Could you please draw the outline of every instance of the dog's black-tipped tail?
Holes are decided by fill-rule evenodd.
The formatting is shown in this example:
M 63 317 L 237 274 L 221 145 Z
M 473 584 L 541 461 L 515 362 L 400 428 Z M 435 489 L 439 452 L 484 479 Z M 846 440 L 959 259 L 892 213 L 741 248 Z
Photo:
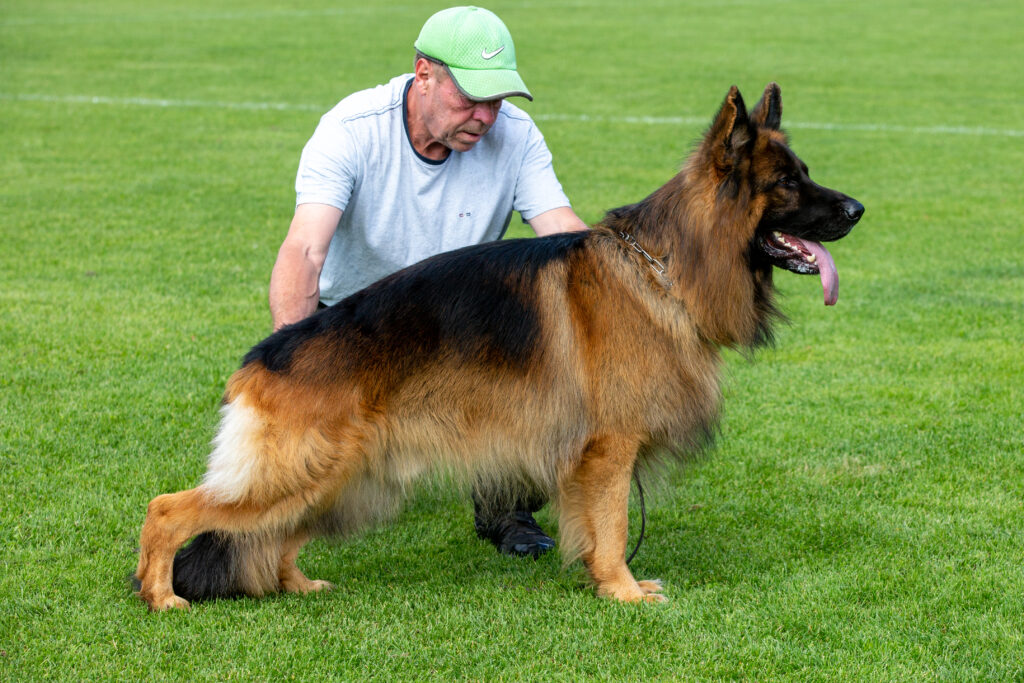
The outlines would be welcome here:
M 173 587 L 175 594 L 189 601 L 206 600 L 223 597 L 237 597 L 244 594 L 239 579 L 239 567 L 238 548 L 231 537 L 214 532 L 207 532 L 198 536 L 189 544 L 177 552 L 173 564 Z

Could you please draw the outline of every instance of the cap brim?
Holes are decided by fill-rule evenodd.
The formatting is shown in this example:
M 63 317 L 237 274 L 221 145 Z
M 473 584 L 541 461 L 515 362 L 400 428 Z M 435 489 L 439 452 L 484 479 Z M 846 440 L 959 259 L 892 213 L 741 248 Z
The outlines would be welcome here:
M 533 98 L 517 71 L 505 69 L 483 70 L 463 69 L 447 65 L 448 70 L 462 94 L 473 100 L 484 101 L 515 96 L 520 96 L 532 101 Z

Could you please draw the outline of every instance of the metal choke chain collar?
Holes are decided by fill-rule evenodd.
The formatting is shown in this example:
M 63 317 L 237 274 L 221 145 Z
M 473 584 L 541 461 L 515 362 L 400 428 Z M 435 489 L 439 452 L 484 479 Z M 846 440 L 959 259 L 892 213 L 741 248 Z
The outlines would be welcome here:
M 653 270 L 664 280 L 668 287 L 672 287 L 672 283 L 667 276 L 667 268 L 663 262 L 649 254 L 637 241 L 633 236 L 619 230 L 618 234 L 626 243 L 647 260 Z

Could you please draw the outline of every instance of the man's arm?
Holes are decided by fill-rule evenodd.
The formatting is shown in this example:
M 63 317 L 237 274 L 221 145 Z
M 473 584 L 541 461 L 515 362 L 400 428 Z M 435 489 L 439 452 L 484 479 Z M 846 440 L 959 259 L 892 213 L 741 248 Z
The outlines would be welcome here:
M 271 276 L 269 291 L 269 303 L 275 331 L 288 324 L 296 322 L 312 314 L 316 309 L 319 299 L 319 276 L 327 255 L 328 248 L 342 214 L 342 210 L 323 204 L 302 204 L 297 207 L 287 235 L 279 251 Z
M 538 236 L 544 236 L 564 232 L 582 231 L 588 229 L 587 225 L 577 216 L 571 207 L 560 207 L 546 211 L 535 216 L 527 222 Z

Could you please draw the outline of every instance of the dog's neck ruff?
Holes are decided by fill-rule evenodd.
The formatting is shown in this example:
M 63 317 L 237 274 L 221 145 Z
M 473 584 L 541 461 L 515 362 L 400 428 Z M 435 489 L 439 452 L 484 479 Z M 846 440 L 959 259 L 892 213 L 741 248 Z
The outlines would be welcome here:
M 669 289 L 673 286 L 667 275 L 667 268 L 663 262 L 649 254 L 638 242 L 631 234 L 621 231 L 616 232 L 623 241 L 635 251 L 642 255 L 648 262 L 650 266 L 658 276 L 660 281 Z

